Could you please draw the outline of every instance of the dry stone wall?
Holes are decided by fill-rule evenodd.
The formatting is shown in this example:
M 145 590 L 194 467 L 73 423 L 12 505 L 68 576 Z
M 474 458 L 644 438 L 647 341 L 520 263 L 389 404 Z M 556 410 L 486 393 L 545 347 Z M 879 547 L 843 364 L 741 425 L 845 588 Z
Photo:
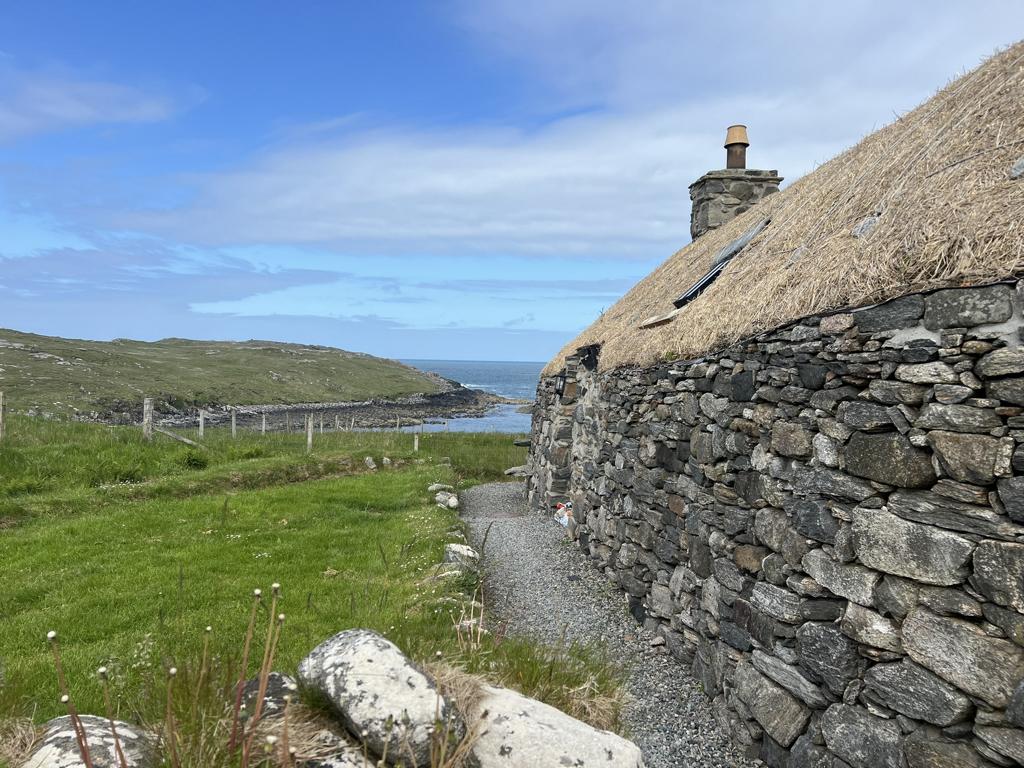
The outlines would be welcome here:
M 728 169 L 708 172 L 690 186 L 689 190 L 692 203 L 691 214 L 691 237 L 695 240 L 706 232 L 719 227 L 748 210 L 769 195 L 779 191 L 779 185 L 783 179 L 776 170 Z
M 1001 284 L 907 296 L 885 304 L 802 321 L 745 341 L 706 359 L 597 373 L 592 349 L 567 360 L 564 394 L 556 395 L 556 378 L 541 380 L 533 423 L 529 491 L 533 509 L 546 512 L 558 501 L 572 501 L 579 546 L 625 593 L 635 618 L 661 634 L 672 653 L 690 663 L 722 723 L 747 750 L 773 767 L 934 768 L 1024 764 L 1024 358 L 1021 286 Z

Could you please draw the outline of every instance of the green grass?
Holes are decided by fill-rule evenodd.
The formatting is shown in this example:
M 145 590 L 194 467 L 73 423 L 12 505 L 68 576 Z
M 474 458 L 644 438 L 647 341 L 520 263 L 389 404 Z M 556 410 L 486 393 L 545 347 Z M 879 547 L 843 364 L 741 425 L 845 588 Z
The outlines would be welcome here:
M 395 433 L 343 433 L 316 435 L 315 452 L 307 456 L 302 436 L 242 434 L 236 441 L 224 429 L 207 432 L 207 450 L 190 449 L 162 438 L 144 444 L 137 429 L 50 422 L 16 416 L 0 451 L 0 558 L 4 575 L 0 604 L 0 718 L 27 714 L 39 722 L 61 712 L 46 631 L 58 630 L 74 697 L 81 711 L 101 712 L 101 691 L 93 673 L 101 664 L 112 668 L 120 713 L 128 719 L 152 723 L 161 720 L 163 672 L 172 663 L 194 678 L 206 624 L 214 627 L 212 643 L 226 681 L 239 657 L 253 588 L 283 584 L 281 609 L 287 617 L 275 668 L 289 672 L 316 643 L 345 628 L 368 627 L 384 633 L 415 658 L 430 661 L 439 650 L 446 660 L 607 726 L 607 701 L 615 708 L 620 673 L 594 649 L 544 648 L 527 641 L 489 637 L 472 650 L 458 644 L 450 613 L 473 584 L 429 578 L 460 524 L 454 512 L 436 507 L 426 487 L 436 481 L 465 486 L 498 478 L 507 466 L 523 463 L 525 452 L 507 435 L 425 434 L 413 454 L 412 435 Z M 372 455 L 381 469 L 366 472 L 362 458 Z
M 156 342 L 121 340 L 102 342 L 58 338 L 0 329 L 0 390 L 5 392 L 12 410 L 62 415 L 124 410 L 129 405 L 140 411 L 144 395 L 178 407 L 218 404 L 248 405 L 256 404 L 350 401 L 437 392 L 436 382 L 419 371 L 397 362 L 333 348 L 261 341 L 221 342 L 167 339 Z

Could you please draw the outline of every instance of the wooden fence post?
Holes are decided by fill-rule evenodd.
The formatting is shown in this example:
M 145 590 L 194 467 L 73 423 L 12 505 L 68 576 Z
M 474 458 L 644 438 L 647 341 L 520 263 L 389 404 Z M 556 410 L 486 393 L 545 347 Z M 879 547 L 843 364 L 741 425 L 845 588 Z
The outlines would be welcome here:
M 323 435 L 324 427 L 324 420 L 322 412 L 319 416 L 319 433 Z
M 414 433 L 413 452 L 419 452 L 419 433 Z
M 355 425 L 355 417 L 353 416 L 350 421 L 349 432 L 354 431 Z
M 334 429 L 336 432 L 339 431 L 339 422 L 340 418 L 338 414 L 334 414 Z
M 265 435 L 267 426 L 266 412 L 263 411 L 261 421 L 261 435 Z
M 232 405 L 231 410 L 231 435 L 234 440 L 237 436 L 236 413 L 236 409 Z
M 396 418 L 396 431 L 400 431 L 401 425 L 401 421 L 400 416 Z
M 6 406 L 3 391 L 0 391 L 0 442 L 3 442 L 5 431 L 5 412 Z
M 152 398 L 144 398 L 143 407 L 143 439 L 147 441 L 152 441 L 153 437 L 153 402 Z
M 308 414 L 306 418 L 306 449 L 307 453 L 311 453 L 313 449 L 313 414 Z
M 205 429 L 205 411 L 200 408 L 198 416 L 199 420 L 198 425 L 198 435 L 200 439 L 204 439 Z

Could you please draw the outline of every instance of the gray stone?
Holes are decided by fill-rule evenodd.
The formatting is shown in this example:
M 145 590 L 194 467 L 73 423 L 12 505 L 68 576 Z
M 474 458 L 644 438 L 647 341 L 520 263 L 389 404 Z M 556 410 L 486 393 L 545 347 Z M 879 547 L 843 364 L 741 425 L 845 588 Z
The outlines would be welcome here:
M 888 497 L 888 510 L 904 518 L 953 530 L 964 531 L 990 537 L 1014 540 L 1021 532 L 1021 527 L 1010 522 L 1004 515 L 1000 515 L 988 508 L 959 502 L 927 491 L 897 492 Z
M 994 482 L 996 461 L 999 454 L 999 442 L 996 438 L 980 435 L 960 434 L 955 432 L 935 431 L 928 434 L 928 440 L 943 469 L 949 476 L 958 481 L 984 485 Z
M 473 763 L 481 768 L 533 768 L 537 766 L 578 766 L 582 768 L 643 768 L 644 764 L 640 750 L 631 742 L 613 733 L 596 729 L 548 705 L 507 689 L 484 685 L 473 712 L 480 722 L 472 748 Z
M 845 634 L 859 643 L 895 652 L 902 651 L 899 629 L 889 620 L 874 611 L 850 601 L 840 624 L 841 630 Z
M 456 543 L 450 543 L 445 545 L 444 556 L 444 563 L 455 565 L 461 569 L 469 571 L 474 571 L 478 568 L 480 557 L 478 552 L 470 546 Z
M 788 564 L 795 567 L 799 565 L 808 548 L 804 539 L 790 524 L 790 518 L 783 510 L 765 507 L 756 513 L 754 530 L 758 539 L 773 550 L 782 554 Z
M 1006 712 L 1007 720 L 1014 725 L 1018 727 L 1024 727 L 1024 680 L 1016 686 Z
M 874 430 L 886 428 L 892 428 L 892 421 L 885 407 L 867 402 L 859 401 L 846 401 L 839 404 L 837 411 L 837 418 L 853 429 L 860 430 Z
M 1024 157 L 1020 157 L 1011 167 L 1009 174 L 1009 179 L 1014 180 L 1024 177 Z
M 63 716 L 45 723 L 42 739 L 34 745 L 32 754 L 21 768 L 77 768 L 84 765 L 79 752 L 75 729 L 69 716 Z M 156 735 L 124 722 L 115 721 L 116 736 L 128 768 L 155 768 L 163 764 L 157 748 L 158 740 Z M 84 731 L 92 763 L 97 768 L 117 768 L 121 765 L 109 720 L 89 715 L 80 715 L 79 719 Z
M 1015 522 L 1024 523 L 1024 477 L 1014 477 L 1006 479 L 999 479 L 998 484 L 998 495 L 1007 512 L 1008 516 Z
M 981 358 L 975 366 L 975 372 L 983 378 L 992 378 L 1017 374 L 1024 372 L 1024 348 L 1016 347 L 1014 348 L 1003 348 L 995 350 Z
M 771 435 L 771 450 L 775 453 L 790 457 L 801 458 L 809 457 L 812 452 L 812 434 L 799 424 L 780 421 L 774 424 Z
M 902 768 L 902 735 L 895 723 L 872 715 L 862 708 L 843 704 L 833 704 L 822 716 L 822 731 L 828 749 L 854 768 Z
M 876 401 L 888 405 L 905 404 L 915 406 L 921 404 L 925 395 L 928 391 L 928 387 L 924 385 L 889 380 L 873 379 L 868 384 L 868 392 Z
M 920 604 L 941 615 L 959 615 L 971 618 L 980 618 L 983 614 L 981 603 L 969 596 L 960 589 L 928 586 L 921 588 L 919 595 Z
M 790 752 L 789 768 L 833 768 L 833 759 L 826 749 L 815 744 L 812 738 L 805 733 L 795 742 Z
M 910 488 L 928 488 L 936 479 L 928 453 L 914 447 L 906 437 L 897 433 L 873 434 L 858 432 L 851 437 L 843 452 L 847 471 L 852 474 L 899 487 Z
M 859 507 L 854 510 L 853 528 L 855 548 L 859 561 L 871 568 L 931 584 L 950 585 L 962 583 L 968 574 L 967 564 L 974 546 L 973 542 L 959 535 L 930 526 L 907 521 L 883 509 L 874 510 Z
M 1001 323 L 1011 318 L 1013 311 L 1013 291 L 1008 285 L 996 285 L 980 288 L 968 288 L 940 290 L 926 297 L 923 323 L 926 328 L 934 330 L 969 327 L 985 324 Z
M 994 603 L 1012 608 L 1024 614 L 1024 544 L 1020 544 L 994 541 L 982 541 L 973 554 L 974 576 L 972 583 L 979 592 Z
M 934 395 L 937 402 L 944 404 L 953 404 L 960 403 L 974 395 L 974 391 L 970 387 L 959 385 L 955 385 L 939 384 L 934 386 Z
M 969 698 L 957 689 L 923 667 L 907 660 L 898 663 L 878 664 L 871 667 L 865 675 L 865 694 L 876 703 L 914 719 L 928 722 L 944 727 L 963 720 L 970 716 L 973 711 L 973 705 Z
M 976 726 L 973 731 L 982 741 L 999 754 L 1010 758 L 1020 765 L 1024 764 L 1024 733 L 1021 729 L 996 727 Z
M 920 587 L 916 582 L 892 575 L 886 575 L 876 588 L 874 596 L 876 606 L 882 614 L 901 619 L 909 613 L 917 603 Z
M 829 701 L 820 688 L 805 677 L 798 668 L 760 650 L 753 650 L 752 662 L 755 668 L 798 698 L 810 707 L 816 709 L 822 709 L 828 706 Z
M 792 480 L 794 491 L 801 495 L 809 496 L 816 495 L 828 496 L 833 498 L 861 501 L 875 495 L 875 489 L 867 482 L 835 470 L 820 467 L 799 471 Z
M 741 661 L 736 667 L 734 681 L 737 695 L 749 709 L 752 716 L 777 743 L 788 748 L 803 731 L 810 717 L 810 710 L 784 689 L 759 672 L 749 662 Z
M 900 329 L 916 325 L 918 320 L 924 313 L 925 302 L 921 296 L 916 294 L 903 297 L 872 307 L 856 310 L 852 313 L 856 324 L 861 333 L 869 334 L 887 330 Z
M 849 683 L 859 675 L 863 662 L 859 656 L 857 643 L 846 636 L 833 624 L 807 622 L 797 630 L 797 652 L 800 665 L 814 681 L 820 680 L 835 696 L 841 696 Z
M 932 430 L 943 430 L 968 433 L 985 433 L 1002 426 L 1002 421 L 993 410 L 958 404 L 927 403 L 914 423 L 915 427 Z
M 389 754 L 411 753 L 420 764 L 429 764 L 435 721 L 440 720 L 459 740 L 465 734 L 465 726 L 461 716 L 437 689 L 433 682 L 421 671 L 392 643 L 380 635 L 369 630 L 356 629 L 342 632 L 321 643 L 299 664 L 298 677 L 302 684 L 324 696 L 338 712 L 349 731 L 359 736 L 374 754 L 382 755 L 386 747 Z
M 831 509 L 827 503 L 821 500 L 801 499 L 794 503 L 791 510 L 795 520 L 795 529 L 804 536 L 824 543 L 833 543 L 840 524 L 832 513 Z
M 992 764 L 983 760 L 969 744 L 930 735 L 923 728 L 907 738 L 904 748 L 908 768 L 992 768 Z
M 918 363 L 902 364 L 897 367 L 895 375 L 898 380 L 915 384 L 959 384 L 959 376 L 949 364 L 941 362 L 929 362 L 927 363 Z
M 1024 378 L 1015 377 L 1013 378 L 992 380 L 988 383 L 986 392 L 988 397 L 999 400 L 1005 403 L 1009 403 L 1017 405 L 1024 405 Z
M 1015 687 L 1024 677 L 1024 651 L 1008 641 L 990 636 L 971 623 L 955 618 L 939 616 L 920 606 L 908 615 L 902 627 L 904 650 L 913 660 L 969 694 L 985 701 L 994 707 L 1003 708 L 1008 704 Z
M 750 600 L 751 604 L 766 614 L 785 623 L 796 624 L 801 623 L 803 619 L 800 610 L 800 598 L 788 590 L 763 582 L 759 582 L 754 585 Z
M 1024 616 L 1016 611 L 1003 608 L 992 603 L 982 603 L 982 610 L 985 620 L 997 627 L 1012 641 L 1019 646 L 1024 647 Z
M 803 569 L 817 582 L 834 594 L 865 606 L 871 606 L 873 602 L 873 590 L 880 577 L 879 573 L 856 564 L 844 565 L 835 561 L 823 549 L 815 549 L 805 555 L 802 560 Z

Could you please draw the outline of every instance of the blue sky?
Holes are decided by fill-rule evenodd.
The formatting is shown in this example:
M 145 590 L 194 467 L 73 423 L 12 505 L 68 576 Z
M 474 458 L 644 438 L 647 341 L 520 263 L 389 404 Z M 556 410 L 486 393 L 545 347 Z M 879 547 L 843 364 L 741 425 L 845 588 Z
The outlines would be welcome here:
M 0 327 L 75 337 L 270 339 L 327 344 L 393 357 L 544 360 L 688 239 L 689 182 L 724 163 L 723 129 L 736 121 L 750 126 L 750 166 L 776 168 L 791 181 L 923 99 L 1024 30 L 1024 2 L 841 2 L 625 3 L 600 0 L 436 0 L 432 2 L 93 2 L 3 3 L 0 34 Z

